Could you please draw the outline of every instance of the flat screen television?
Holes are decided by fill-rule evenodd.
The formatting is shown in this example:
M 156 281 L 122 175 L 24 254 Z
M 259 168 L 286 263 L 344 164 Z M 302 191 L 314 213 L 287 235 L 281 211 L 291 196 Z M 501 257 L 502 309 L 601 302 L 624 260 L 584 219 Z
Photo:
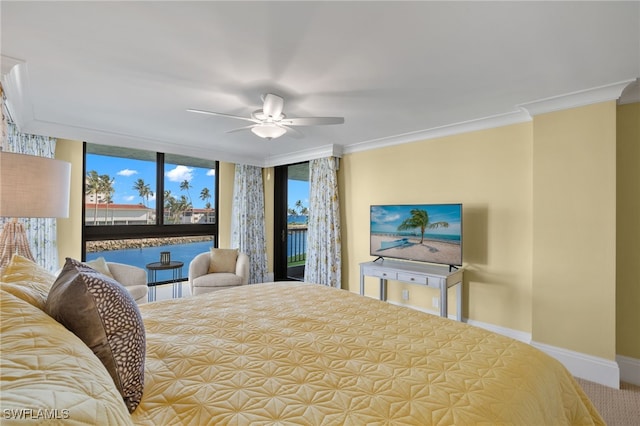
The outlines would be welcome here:
M 391 258 L 456 266 L 462 266 L 462 204 L 408 204 L 406 205 L 371 205 L 370 210 L 370 255 L 379 258 Z

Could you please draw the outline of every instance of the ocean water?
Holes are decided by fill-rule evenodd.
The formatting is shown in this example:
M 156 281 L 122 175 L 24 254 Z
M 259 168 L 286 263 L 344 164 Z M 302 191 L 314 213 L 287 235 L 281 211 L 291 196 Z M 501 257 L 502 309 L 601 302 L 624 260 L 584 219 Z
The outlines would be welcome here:
M 209 251 L 212 246 L 210 241 L 140 248 L 124 249 L 90 253 L 86 253 L 87 260 L 93 260 L 99 257 L 104 257 L 106 261 L 121 263 L 137 266 L 144 269 L 146 264 L 160 261 L 160 253 L 164 251 L 171 252 L 171 261 L 180 261 L 184 263 L 181 272 L 181 277 L 185 280 L 188 276 L 188 269 L 190 261 L 198 254 Z M 173 279 L 173 271 L 168 270 L 166 271 L 157 271 L 157 281 L 163 281 Z
M 125 249 L 88 253 L 86 255 L 86 260 L 93 260 L 103 256 L 106 261 L 121 263 L 137 266 L 144 269 L 147 264 L 160 261 L 160 253 L 164 251 L 170 252 L 172 261 L 180 261 L 184 264 L 180 271 L 182 279 L 187 279 L 189 264 L 194 257 L 200 253 L 207 252 L 211 249 L 212 245 L 210 241 L 198 242 L 150 247 Z M 167 281 L 173 278 L 173 270 L 166 270 L 164 271 L 157 271 L 156 278 L 157 281 Z M 292 239 L 288 239 L 287 255 L 290 256 L 293 250 Z M 306 244 L 302 246 L 306 252 Z

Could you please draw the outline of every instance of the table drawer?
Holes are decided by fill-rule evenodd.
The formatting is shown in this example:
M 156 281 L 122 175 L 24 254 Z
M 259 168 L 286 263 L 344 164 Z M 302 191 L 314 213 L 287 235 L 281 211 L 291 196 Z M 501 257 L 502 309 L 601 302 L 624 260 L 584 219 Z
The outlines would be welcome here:
M 423 275 L 414 274 L 406 273 L 398 273 L 397 278 L 399 281 L 419 284 L 423 284 L 423 285 L 427 284 L 427 277 Z
M 389 271 L 380 269 L 376 269 L 374 268 L 372 269 L 368 269 L 366 272 L 367 275 L 378 277 L 384 279 L 394 280 L 397 279 L 397 273 L 393 271 Z

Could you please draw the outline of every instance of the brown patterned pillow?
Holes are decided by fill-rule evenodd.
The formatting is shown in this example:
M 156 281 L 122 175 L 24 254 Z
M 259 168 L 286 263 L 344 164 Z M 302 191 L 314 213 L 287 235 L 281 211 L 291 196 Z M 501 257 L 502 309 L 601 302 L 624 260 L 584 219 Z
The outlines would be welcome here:
M 125 288 L 114 280 L 75 260 L 67 258 L 65 266 L 50 290 L 45 307 L 45 311 L 81 339 L 96 355 L 106 367 L 130 412 L 133 412 L 141 400 L 144 386 L 145 331 L 138 306 Z

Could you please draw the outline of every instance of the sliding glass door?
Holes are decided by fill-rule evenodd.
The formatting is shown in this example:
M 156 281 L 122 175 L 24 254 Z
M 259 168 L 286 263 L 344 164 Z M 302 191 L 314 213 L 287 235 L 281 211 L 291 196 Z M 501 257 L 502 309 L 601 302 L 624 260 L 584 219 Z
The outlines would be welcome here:
M 303 280 L 306 257 L 306 243 L 308 218 L 309 186 L 309 166 L 308 162 L 276 167 L 274 179 L 275 187 L 275 203 L 274 233 L 275 237 L 274 258 L 274 274 L 276 280 Z

